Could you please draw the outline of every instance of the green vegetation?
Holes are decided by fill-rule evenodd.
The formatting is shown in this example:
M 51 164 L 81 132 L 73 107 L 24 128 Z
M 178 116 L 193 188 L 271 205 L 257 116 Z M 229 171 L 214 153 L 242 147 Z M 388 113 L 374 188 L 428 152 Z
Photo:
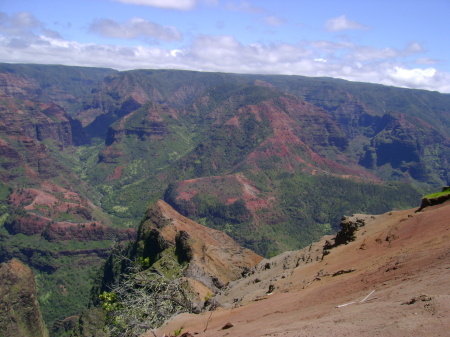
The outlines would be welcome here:
M 269 208 L 264 208 L 257 212 L 259 225 L 257 230 L 253 229 L 250 221 L 252 217 L 246 208 L 242 198 L 229 206 L 220 202 L 217 197 L 206 194 L 198 194 L 192 199 L 196 212 L 189 215 L 195 220 L 203 224 L 223 231 L 235 238 L 241 244 L 264 256 L 269 257 L 276 255 L 283 251 L 302 248 L 326 235 L 335 233 L 339 228 L 340 219 L 344 215 L 349 215 L 357 213 L 380 214 L 393 209 L 402 209 L 416 206 L 420 197 L 420 192 L 407 184 L 393 182 L 388 184 L 356 182 L 351 180 L 328 175 L 319 175 L 313 176 L 305 175 L 283 174 L 271 182 L 277 186 L 277 203 Z M 188 204 L 178 203 L 179 210 L 183 213 L 188 212 Z M 170 202 L 170 197 L 166 193 L 166 197 Z
M 3 203 L 7 200 L 12 191 L 12 189 L 4 183 L 1 180 L 0 182 L 0 202 Z
M 1 225 L 0 230 L 0 261 L 8 260 L 14 257 L 19 259 L 32 268 L 36 278 L 37 290 L 42 313 L 48 328 L 50 332 L 54 322 L 75 314 L 79 314 L 87 307 L 91 287 L 101 265 L 111 246 L 111 241 L 99 241 L 79 242 L 75 241 L 49 242 L 38 235 L 28 236 L 23 234 L 11 235 Z M 97 250 L 100 255 L 88 253 Z
M 423 196 L 423 198 L 428 199 L 438 198 L 442 196 L 445 196 L 450 194 L 450 188 L 448 188 L 441 192 L 432 193 L 427 195 Z
M 380 214 L 393 209 L 400 209 L 412 207 L 420 200 L 420 193 L 409 185 L 398 183 L 381 184 L 367 183 L 360 183 L 347 179 L 340 178 L 329 175 L 305 176 L 299 174 L 281 179 L 280 184 L 280 202 L 283 206 L 285 218 L 281 223 L 281 231 L 286 239 L 290 238 L 289 242 L 298 248 L 303 247 L 325 235 L 337 231 L 341 216 L 357 213 L 374 214 Z
M 60 93 L 65 93 L 74 97 L 80 98 L 90 94 L 93 87 L 97 85 L 98 81 L 103 80 L 108 74 L 115 73 L 116 70 L 104 68 L 97 68 L 54 65 L 22 64 L 14 64 L 0 63 L 0 72 L 9 72 L 17 75 L 31 78 L 38 82 L 41 89 L 38 99 L 45 102 L 55 102 L 63 107 L 70 112 L 74 112 L 81 107 L 81 102 L 68 102 L 64 99 L 59 97 L 65 97 Z
M 41 189 L 44 181 L 77 193 L 96 206 L 88 211 L 55 211 L 65 198 L 61 192 L 45 192 L 59 199 L 55 205 L 37 205 L 30 216 L 43 215 L 55 220 L 84 221 L 92 218 L 115 227 L 137 227 L 149 203 L 163 196 L 182 213 L 203 224 L 226 232 L 242 244 L 265 256 L 272 256 L 284 250 L 301 248 L 325 234 L 335 233 L 342 215 L 362 212 L 375 214 L 416 205 L 421 196 L 408 182 L 426 191 L 447 183 L 450 157 L 450 100 L 448 95 L 420 90 L 411 90 L 325 78 L 308 78 L 300 76 L 244 75 L 166 70 L 138 70 L 119 72 L 114 70 L 76 67 L 0 64 L 0 71 L 32 79 L 39 87 L 31 90 L 28 97 L 1 101 L 5 107 L 11 106 L 10 114 L 2 114 L 2 118 L 14 117 L 3 125 L 14 125 L 13 129 L 0 132 L 0 137 L 7 145 L 0 159 L 0 261 L 17 257 L 31 266 L 36 274 L 40 299 L 47 324 L 79 312 L 86 307 L 88 294 L 96 269 L 104 259 L 109 242 L 48 242 L 40 236 L 12 235 L 4 228 L 4 223 L 15 216 L 27 214 L 23 208 L 32 201 L 29 197 L 15 209 L 8 199 L 11 193 L 28 188 Z M 32 137 L 35 124 L 47 118 L 58 124 L 58 119 L 50 113 L 43 116 L 38 105 L 42 102 L 56 102 L 71 114 L 91 124 L 71 130 L 81 139 L 88 133 L 91 143 L 79 146 L 66 146 L 49 137 L 40 142 L 17 137 L 24 125 L 30 128 L 24 133 Z M 143 270 L 153 267 L 165 270 L 172 281 L 180 275 L 167 269 L 176 253 L 168 250 L 164 259 L 143 241 L 135 245 L 137 266 Z M 340 178 L 338 174 L 351 175 L 343 166 L 367 176 L 373 174 L 389 182 L 379 184 Z M 194 198 L 177 200 L 176 182 L 201 178 L 185 191 Z M 251 201 L 234 175 L 242 172 L 256 190 Z M 287 130 L 282 130 L 270 109 L 274 109 L 292 123 Z M 269 204 L 249 210 L 246 203 L 271 200 Z M 289 95 L 295 96 L 323 109 L 308 112 L 311 106 Z M 450 193 L 446 192 L 424 196 L 432 199 Z M 24 111 L 18 123 L 14 114 L 16 110 Z M 116 299 L 104 297 L 103 301 L 112 305 Z M 295 103 L 290 109 L 283 102 L 288 99 Z M 115 322 L 122 327 L 124 322 L 119 319 Z M 300 140 L 291 142 L 292 134 Z M 316 153 L 322 158 L 315 162 Z
M 106 313 L 106 322 L 103 330 L 110 336 L 139 336 L 150 329 L 158 327 L 166 320 L 179 313 L 192 311 L 192 305 L 190 297 L 182 278 L 178 277 L 174 278 L 169 277 L 156 269 L 144 269 L 138 264 L 131 264 L 128 268 L 127 273 L 123 274 L 119 282 L 113 285 L 110 292 L 105 291 L 98 296 L 103 309 Z M 171 269 L 180 269 L 174 260 L 172 261 Z M 178 334 L 182 333 L 180 328 Z
M 364 104 L 372 107 L 375 113 L 380 116 L 386 111 L 394 111 L 404 113 L 410 116 L 418 117 L 448 135 L 450 135 L 450 115 L 440 113 L 448 110 L 447 96 L 436 92 L 432 92 L 424 90 L 416 90 L 399 88 L 376 84 L 353 82 L 339 79 L 323 78 L 312 78 L 300 76 L 290 76 L 289 79 L 281 75 L 251 75 L 254 77 L 262 79 L 274 85 L 278 89 L 282 91 L 296 96 L 318 106 L 322 107 L 327 111 L 336 116 L 337 112 L 342 105 L 348 102 L 348 93 L 354 98 L 354 102 Z

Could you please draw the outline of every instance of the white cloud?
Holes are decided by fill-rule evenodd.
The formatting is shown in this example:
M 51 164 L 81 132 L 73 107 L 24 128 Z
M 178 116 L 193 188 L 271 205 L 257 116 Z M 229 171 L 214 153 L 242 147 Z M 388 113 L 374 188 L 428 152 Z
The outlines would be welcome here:
M 22 12 L 16 13 L 10 16 L 6 13 L 0 12 L 0 32 L 10 35 L 18 35 L 26 33 L 31 31 L 34 29 L 43 27 L 43 24 L 35 17 L 31 13 L 27 12 Z
M 424 57 L 416 60 L 416 64 L 433 65 L 437 64 L 441 62 L 442 61 L 430 58 Z
M 7 13 L 0 12 L 0 35 L 6 37 L 7 45 L 13 48 L 25 49 L 32 44 L 46 43 L 40 40 L 39 34 L 48 35 L 52 35 L 56 38 L 60 38 L 59 34 L 50 30 L 46 30 L 42 22 L 39 21 L 35 16 L 28 12 L 21 12 L 13 14 L 10 17 Z
M 423 52 L 424 50 L 423 46 L 417 42 L 413 42 L 409 44 L 408 45 L 405 50 L 408 53 L 413 54 Z
M 165 9 L 184 10 L 189 10 L 193 9 L 196 5 L 198 1 L 196 0 L 113 0 L 115 1 L 128 4 L 148 6 L 161 8 Z
M 57 32 L 53 30 L 46 29 L 42 29 L 43 36 L 44 35 L 54 39 L 62 39 L 62 36 Z
M 276 16 L 268 16 L 263 19 L 264 23 L 270 26 L 280 26 L 286 23 L 287 22 L 283 19 Z
M 32 16 L 26 15 L 13 20 L 10 16 L 0 13 L 0 61 L 15 63 L 30 63 L 59 64 L 115 68 L 120 70 L 153 68 L 162 69 L 166 68 L 192 70 L 243 73 L 281 74 L 312 76 L 328 76 L 356 81 L 380 83 L 389 85 L 434 90 L 450 93 L 450 74 L 438 71 L 434 68 L 409 67 L 401 61 L 424 50 L 418 42 L 410 44 L 401 49 L 360 46 L 348 41 L 337 42 L 323 41 L 302 41 L 296 44 L 281 43 L 265 44 L 261 43 L 243 44 L 231 36 L 215 36 L 203 35 L 195 37 L 191 44 L 168 49 L 152 46 L 143 46 L 133 47 L 91 44 L 86 44 L 64 40 L 58 35 L 45 30 L 41 23 Z M 125 38 L 148 37 L 172 39 L 177 36 L 173 31 L 141 19 L 121 24 L 113 24 L 105 35 Z M 429 64 L 433 60 L 419 59 L 416 63 Z
M 19 26 L 23 27 L 34 28 L 42 26 L 42 23 L 35 17 L 30 13 L 28 12 L 19 12 L 11 16 L 10 23 L 15 26 Z
M 105 37 L 121 38 L 126 39 L 135 39 L 141 37 L 150 37 L 165 41 L 182 41 L 182 35 L 174 26 L 163 26 L 137 17 L 131 19 L 122 25 L 110 19 L 98 19 L 92 23 L 89 29 L 92 32 Z
M 407 45 L 404 49 L 384 48 L 377 48 L 366 46 L 354 46 L 348 50 L 350 51 L 348 58 L 360 61 L 387 60 L 394 60 L 400 58 L 422 53 L 424 49 L 419 43 L 415 42 Z
M 171 50 L 170 53 L 174 58 L 175 56 L 176 58 L 177 54 L 182 54 L 183 52 L 182 50 L 174 49 L 175 50 Z
M 261 7 L 254 6 L 250 1 L 240 1 L 237 5 L 235 2 L 229 1 L 228 1 L 226 5 L 226 9 L 232 11 L 244 12 L 254 14 L 259 14 L 264 13 L 267 11 Z
M 325 26 L 326 30 L 330 32 L 334 32 L 346 30 L 366 30 L 371 28 L 355 21 L 348 20 L 345 15 L 341 15 L 341 16 L 327 20 L 325 24 Z
M 308 45 L 321 55 L 326 55 L 326 57 L 335 60 L 344 58 L 348 61 L 357 62 L 371 62 L 383 60 L 394 60 L 423 52 L 422 46 L 418 43 L 413 43 L 406 46 L 402 49 L 388 48 L 377 48 L 369 46 L 356 45 L 352 42 L 348 41 L 335 42 L 323 40 L 319 40 L 317 41 L 309 41 Z
M 399 57 L 401 54 L 401 52 L 392 48 L 384 48 L 380 49 L 364 46 L 356 47 L 353 49 L 350 57 L 357 60 L 362 61 L 367 61 L 381 59 L 393 59 Z
M 335 53 L 339 51 L 346 50 L 352 50 L 356 47 L 353 43 L 349 42 L 334 42 L 322 40 L 318 40 L 316 41 L 312 41 L 308 42 L 308 45 L 318 51 L 322 53 L 334 54 Z
M 400 83 L 408 84 L 410 86 L 416 87 L 420 87 L 426 84 L 430 79 L 435 78 L 437 73 L 436 69 L 432 68 L 421 69 L 419 68 L 407 69 L 397 66 L 390 72 L 390 76 L 395 82 Z

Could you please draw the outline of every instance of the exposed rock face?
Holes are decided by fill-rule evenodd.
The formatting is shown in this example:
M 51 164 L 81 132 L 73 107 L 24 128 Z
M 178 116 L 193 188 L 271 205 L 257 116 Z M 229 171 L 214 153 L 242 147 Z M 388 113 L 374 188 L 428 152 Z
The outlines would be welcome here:
M 5 224 L 5 227 L 11 235 L 24 234 L 29 236 L 34 235 L 40 235 L 49 242 L 73 240 L 80 241 L 97 241 L 108 240 L 129 241 L 136 238 L 136 229 L 129 228 L 127 229 L 118 229 L 105 226 L 97 221 L 79 223 L 63 222 L 56 222 L 49 218 L 32 214 L 25 214 L 14 218 Z
M 40 235 L 48 241 L 62 241 L 66 240 L 87 241 L 94 241 L 115 239 L 121 241 L 127 241 L 135 239 L 136 235 L 136 228 L 119 229 L 106 226 L 100 222 L 92 218 L 97 208 L 88 200 L 76 193 L 72 191 L 56 185 L 48 181 L 44 181 L 40 186 L 40 189 L 22 189 L 13 191 L 8 200 L 9 204 L 22 210 L 7 220 L 4 226 L 10 234 Z M 71 220 L 57 220 L 62 217 Z
M 442 170 L 444 163 L 438 161 L 434 162 L 428 162 L 424 159 L 427 157 L 426 153 L 435 151 L 439 151 L 440 147 L 445 148 L 449 147 L 449 139 L 440 133 L 422 120 L 411 116 L 396 113 L 394 114 L 385 114 L 380 118 L 376 118 L 376 122 L 371 127 L 377 131 L 370 141 L 370 145 L 365 146 L 365 151 L 359 162 L 363 166 L 370 169 L 376 169 L 388 165 L 400 172 L 405 177 L 410 176 L 416 180 L 425 181 L 431 180 L 431 170 L 433 172 Z
M 172 184 L 170 188 L 166 191 L 165 200 L 172 205 L 182 214 L 186 216 L 201 216 L 195 204 L 195 196 L 205 194 L 216 197 L 233 215 L 235 221 L 242 223 L 251 219 L 258 223 L 258 211 L 262 209 L 269 209 L 275 203 L 275 198 L 271 195 L 265 197 L 261 196 L 261 192 L 246 176 L 240 173 L 232 175 L 201 178 L 186 180 Z M 232 221 L 232 219 L 227 220 Z
M 0 95 L 5 96 L 9 96 L 14 97 L 18 99 L 35 99 L 41 92 L 39 85 L 36 80 L 33 79 L 12 74 L 13 73 L 0 73 Z
M 30 268 L 22 264 L 19 260 L 13 259 L 6 263 L 0 264 L 0 327 L 1 335 L 7 337 L 48 337 L 48 332 L 43 321 L 38 302 L 36 290 L 36 286 L 33 273 Z
M 201 311 L 210 297 L 230 282 L 240 278 L 244 273 L 259 263 L 263 258 L 251 251 L 240 246 L 230 237 L 224 233 L 201 225 L 183 216 L 162 200 L 158 201 L 148 209 L 140 226 L 137 239 L 132 246 L 114 251 L 105 263 L 102 276 L 94 286 L 91 301 L 91 309 L 83 313 L 75 330 L 74 336 L 87 336 L 84 331 L 95 331 L 94 336 L 103 336 L 96 326 L 102 325 L 89 318 L 101 314 L 99 295 L 105 291 L 111 292 L 111 286 L 120 280 L 124 280 L 124 274 L 128 274 L 136 265 L 147 261 L 142 273 L 139 278 L 151 278 L 150 274 L 144 274 L 148 271 L 163 275 L 169 279 L 177 278 L 182 281 L 189 295 L 190 307 L 195 311 Z
M 114 69 L 99 68 L 77 67 L 54 65 L 22 64 L 10 64 L 2 63 L 0 66 L 0 92 L 3 91 L 8 95 L 21 100 L 25 99 L 42 101 L 43 102 L 53 102 L 67 109 L 71 108 L 79 102 L 80 97 L 90 93 L 91 89 L 102 79 L 109 74 L 116 72 Z
M 58 92 L 54 100 L 47 103 L 42 102 L 44 90 L 36 79 L 31 78 L 27 76 L 21 76 L 11 73 L 4 73 L 0 72 L 0 96 L 2 100 L 1 108 L 0 123 L 11 128 L 19 129 L 22 133 L 33 139 L 40 141 L 47 139 L 52 139 L 61 143 L 63 146 L 89 144 L 89 140 L 86 133 L 82 130 L 80 122 L 75 120 L 65 112 L 63 108 L 54 102 L 65 102 L 66 100 L 73 101 L 75 98 L 71 95 Z
M 138 139 L 144 140 L 147 136 L 154 140 L 159 140 L 169 133 L 167 129 L 167 125 L 157 111 L 162 109 L 154 104 L 141 108 L 145 111 L 136 110 L 130 113 L 118 123 L 114 123 L 114 125 L 108 129 L 108 133 L 106 138 L 105 143 L 108 146 L 123 137 L 130 135 L 136 135 Z M 143 117 L 137 116 L 139 122 L 129 123 L 130 120 L 136 119 L 135 115 L 140 113 Z
M 217 291 L 221 287 L 231 281 L 241 277 L 243 271 L 256 265 L 262 258 L 251 251 L 240 246 L 230 237 L 224 233 L 201 225 L 181 215 L 163 201 L 159 200 L 147 212 L 139 231 L 137 242 L 142 241 L 143 246 L 142 251 L 143 257 L 156 255 L 171 246 L 176 246 L 176 251 L 179 259 L 189 262 L 188 268 L 184 271 L 184 275 L 201 282 L 213 291 Z
M 201 289 L 214 293 L 231 281 L 239 278 L 244 271 L 256 265 L 263 258 L 248 249 L 242 247 L 226 234 L 217 230 L 203 226 L 183 216 L 162 200 L 158 200 L 154 205 L 149 208 L 139 228 L 136 241 L 125 254 L 127 261 L 131 261 L 148 258 L 153 264 L 157 262 L 164 256 L 175 256 L 178 263 L 184 267 L 183 275 L 190 280 L 194 288 Z M 95 288 L 92 300 L 94 304 L 98 304 L 97 295 L 104 291 L 109 291 L 108 286 L 117 281 L 120 273 L 126 273 L 127 265 L 120 261 L 116 261 L 113 253 L 108 260 L 104 268 L 104 274 L 101 281 Z
M 14 131 L 27 136 L 34 140 L 41 141 L 51 139 L 59 143 L 63 146 L 78 145 L 89 144 L 89 139 L 81 126 L 81 122 L 72 118 L 59 106 L 53 103 L 39 103 L 26 100 L 23 103 L 8 96 L 5 97 L 6 103 L 1 106 L 3 111 L 0 117 L 0 123 L 8 127 L 3 130 L 12 135 Z
M 109 240 L 113 239 L 119 241 L 130 241 L 136 238 L 136 230 L 131 228 L 127 229 L 117 229 L 105 226 L 97 222 L 90 222 L 79 224 L 56 222 L 57 223 L 52 223 L 47 226 L 42 234 L 45 239 L 49 241 L 62 241 L 66 240 L 87 241 L 94 241 Z

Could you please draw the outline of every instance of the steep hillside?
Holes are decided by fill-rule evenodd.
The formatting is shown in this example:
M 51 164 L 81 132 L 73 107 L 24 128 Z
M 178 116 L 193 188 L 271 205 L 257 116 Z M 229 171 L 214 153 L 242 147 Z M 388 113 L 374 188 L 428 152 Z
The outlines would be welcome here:
M 388 185 L 373 183 L 356 182 L 351 179 L 333 176 L 294 174 L 269 179 L 266 175 L 240 174 L 186 180 L 170 185 L 165 195 L 165 199 L 183 214 L 203 223 L 232 235 L 240 243 L 266 256 L 272 256 L 281 250 L 304 247 L 318 238 L 336 231 L 342 214 L 348 214 L 363 211 L 379 214 L 395 208 L 404 208 L 420 198 L 420 194 L 408 185 L 392 183 Z M 254 183 L 246 177 L 261 179 L 258 183 Z
M 251 251 L 240 246 L 230 237 L 224 233 L 201 225 L 183 216 L 162 200 L 158 201 L 148 209 L 139 227 L 138 234 L 135 242 L 124 250 L 125 257 L 131 261 L 141 259 L 150 261 L 147 267 L 165 268 L 164 259 L 175 258 L 178 263 L 183 266 L 183 275 L 201 281 L 211 292 L 215 292 L 225 284 L 240 277 L 243 271 L 259 262 L 262 258 Z M 105 267 L 104 277 L 100 284 L 99 294 L 116 281 L 118 276 L 117 271 L 111 268 L 121 260 L 119 256 L 118 261 L 114 261 L 115 257 L 112 255 Z M 125 264 L 120 267 L 119 273 L 125 273 L 128 266 Z M 169 268 L 166 272 L 172 272 Z M 98 301 L 94 297 L 94 302 Z
M 32 270 L 23 264 L 18 259 L 14 259 L 6 263 L 0 263 L 0 295 L 1 299 L 0 306 L 0 328 L 2 336 L 33 337 L 49 337 L 48 332 L 43 321 L 38 302 L 35 280 Z
M 448 319 L 450 293 L 447 286 L 450 268 L 449 249 L 449 225 L 447 220 L 450 210 L 450 204 L 446 202 L 436 206 L 430 206 L 419 212 L 414 209 L 373 216 L 359 214 L 345 220 L 356 225 L 355 241 L 325 251 L 331 240 L 328 236 L 300 251 L 287 252 L 269 260 L 263 260 L 243 278 L 232 282 L 214 298 L 223 306 L 214 312 L 206 312 L 199 315 L 183 314 L 170 321 L 162 328 L 143 336 L 156 336 L 169 335 L 177 330 L 199 336 L 224 336 L 229 334 L 243 336 L 323 336 L 336 335 L 359 336 L 404 336 L 419 335 L 447 336 L 450 326 Z
M 101 336 L 105 331 L 110 335 L 124 334 L 136 336 L 150 327 L 157 327 L 170 317 L 180 312 L 199 312 L 211 304 L 208 300 L 227 284 L 239 278 L 263 259 L 251 251 L 240 246 L 230 237 L 224 233 L 201 225 L 181 215 L 163 201 L 159 200 L 149 208 L 139 228 L 138 236 L 135 242 L 125 247 L 118 247 L 107 260 L 92 291 L 91 308 L 84 312 L 74 333 L 75 336 Z
M 38 280 L 37 289 L 44 318 L 50 331 L 54 322 L 76 313 L 85 308 L 96 270 L 108 255 L 112 240 L 130 240 L 135 238 L 136 231 L 132 229 L 115 229 L 110 227 L 111 221 L 108 216 L 99 206 L 100 194 L 80 178 L 61 158 L 65 150 L 90 143 L 88 136 L 83 130 L 80 122 L 74 119 L 61 107 L 52 102 L 44 103 L 38 99 L 50 99 L 39 85 L 38 79 L 18 76 L 20 68 L 16 73 L 0 73 L 0 77 L 5 81 L 0 83 L 0 215 L 0 263 L 17 258 L 32 268 Z

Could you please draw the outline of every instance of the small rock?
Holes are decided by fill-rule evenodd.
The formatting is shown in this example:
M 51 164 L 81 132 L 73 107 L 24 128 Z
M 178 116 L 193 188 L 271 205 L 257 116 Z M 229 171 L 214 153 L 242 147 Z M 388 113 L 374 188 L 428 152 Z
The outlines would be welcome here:
M 223 326 L 222 329 L 222 330 L 229 329 L 235 326 L 230 322 L 229 322 Z
M 193 337 L 193 335 L 188 332 L 186 332 L 184 333 L 179 337 Z

